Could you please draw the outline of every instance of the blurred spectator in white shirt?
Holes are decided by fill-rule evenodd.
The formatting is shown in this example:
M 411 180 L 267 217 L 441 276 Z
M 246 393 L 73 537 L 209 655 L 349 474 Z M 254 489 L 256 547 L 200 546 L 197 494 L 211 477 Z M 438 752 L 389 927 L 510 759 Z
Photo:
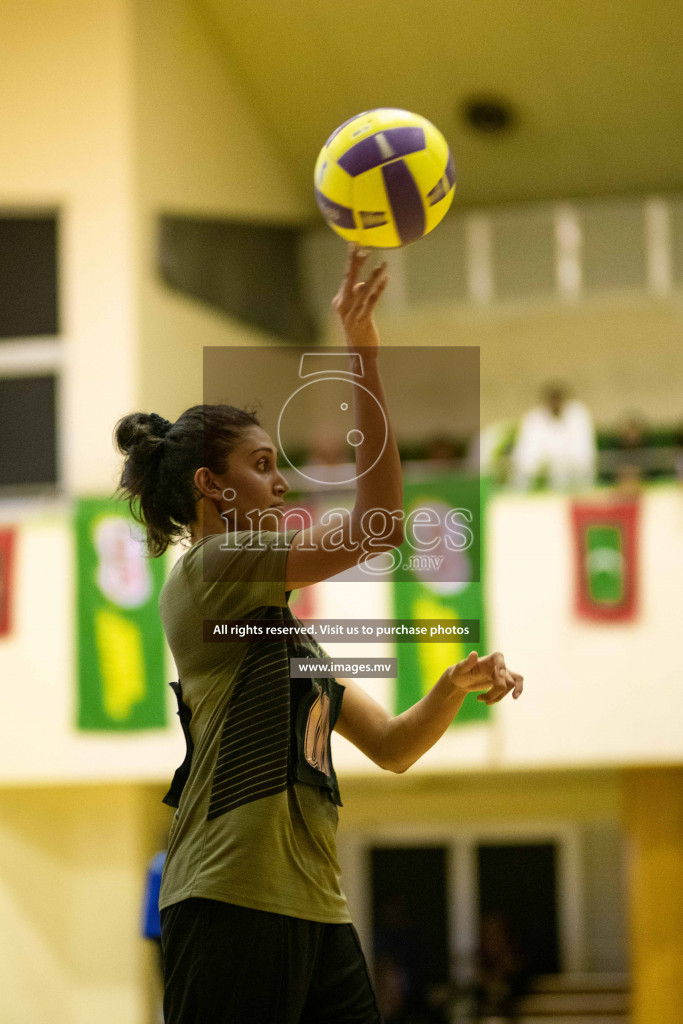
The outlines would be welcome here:
M 597 451 L 595 431 L 591 413 L 581 401 L 569 398 L 565 386 L 551 383 L 543 389 L 543 403 L 527 412 L 521 420 L 512 458 L 511 483 L 519 489 L 529 489 L 542 480 L 554 489 L 566 489 L 591 485 L 596 481 Z

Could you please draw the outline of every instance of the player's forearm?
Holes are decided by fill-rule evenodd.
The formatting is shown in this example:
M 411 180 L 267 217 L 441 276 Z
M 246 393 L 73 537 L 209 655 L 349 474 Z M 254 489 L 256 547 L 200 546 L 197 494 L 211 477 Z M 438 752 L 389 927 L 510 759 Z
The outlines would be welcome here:
M 466 693 L 456 688 L 450 673 L 444 673 L 432 689 L 417 703 L 401 714 L 391 719 L 387 725 L 381 748 L 381 763 L 387 769 L 399 773 L 405 771 L 413 764 L 443 736 L 462 706 Z
M 363 367 L 364 373 L 362 387 L 357 388 L 354 411 L 356 428 L 365 441 L 356 448 L 357 489 L 353 517 L 359 527 L 366 525 L 365 533 L 377 534 L 383 513 L 387 529 L 399 543 L 402 537 L 402 510 L 403 494 L 401 462 L 388 411 L 386 398 L 379 371 L 377 350 L 363 354 Z M 369 523 L 369 515 L 376 510 L 380 513 Z M 383 444 L 383 449 L 378 459 L 376 454 Z M 393 513 L 393 528 L 390 517 Z

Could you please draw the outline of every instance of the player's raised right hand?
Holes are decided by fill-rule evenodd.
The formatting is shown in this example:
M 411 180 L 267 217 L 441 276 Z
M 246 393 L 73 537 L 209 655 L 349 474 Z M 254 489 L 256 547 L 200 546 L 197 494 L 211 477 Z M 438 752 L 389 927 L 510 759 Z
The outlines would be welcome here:
M 387 266 L 385 261 L 371 273 L 366 281 L 359 281 L 358 276 L 367 257 L 367 251 L 362 250 L 355 243 L 350 246 L 345 273 L 339 290 L 332 303 L 333 308 L 340 317 L 345 333 L 347 344 L 351 351 L 360 350 L 366 352 L 379 346 L 379 336 L 373 315 L 376 305 L 388 282 Z

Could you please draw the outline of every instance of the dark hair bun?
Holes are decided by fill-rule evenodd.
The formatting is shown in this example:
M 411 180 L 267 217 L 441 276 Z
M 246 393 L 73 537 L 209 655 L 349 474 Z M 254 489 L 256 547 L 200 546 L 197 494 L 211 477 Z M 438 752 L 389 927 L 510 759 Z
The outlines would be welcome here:
M 156 425 L 155 420 L 162 420 L 156 414 L 134 413 L 122 418 L 115 427 L 114 436 L 116 445 L 121 452 L 127 455 L 140 444 L 158 443 L 164 436 Z

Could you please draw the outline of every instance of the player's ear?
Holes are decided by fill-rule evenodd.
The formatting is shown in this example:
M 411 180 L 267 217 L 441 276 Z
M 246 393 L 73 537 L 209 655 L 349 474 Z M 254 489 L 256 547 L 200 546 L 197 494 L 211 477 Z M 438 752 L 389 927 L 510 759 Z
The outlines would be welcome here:
M 206 467 L 199 467 L 194 474 L 194 483 L 199 493 L 203 496 L 215 501 L 222 497 L 224 486 L 218 482 L 214 473 Z

